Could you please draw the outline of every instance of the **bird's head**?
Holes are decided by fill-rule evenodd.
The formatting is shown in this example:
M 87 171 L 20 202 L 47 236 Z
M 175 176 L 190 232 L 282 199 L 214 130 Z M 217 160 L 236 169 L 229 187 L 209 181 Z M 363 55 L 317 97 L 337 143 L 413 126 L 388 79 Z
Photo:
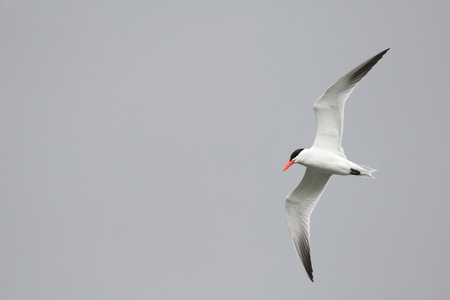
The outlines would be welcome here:
M 288 162 L 285 166 L 283 170 L 283 172 L 286 170 L 297 161 L 296 160 L 297 157 L 304 148 L 300 149 L 295 150 L 293 153 L 292 153 Z

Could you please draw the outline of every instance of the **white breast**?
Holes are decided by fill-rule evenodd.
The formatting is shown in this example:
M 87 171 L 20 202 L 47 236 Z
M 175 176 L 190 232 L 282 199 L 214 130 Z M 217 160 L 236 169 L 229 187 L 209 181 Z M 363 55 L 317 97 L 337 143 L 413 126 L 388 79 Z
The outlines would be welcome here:
M 321 150 L 311 149 L 305 149 L 296 157 L 296 162 L 308 167 L 312 168 L 323 173 L 328 174 L 348 175 L 350 173 L 350 169 L 353 164 L 345 158 L 341 156 L 331 152 Z

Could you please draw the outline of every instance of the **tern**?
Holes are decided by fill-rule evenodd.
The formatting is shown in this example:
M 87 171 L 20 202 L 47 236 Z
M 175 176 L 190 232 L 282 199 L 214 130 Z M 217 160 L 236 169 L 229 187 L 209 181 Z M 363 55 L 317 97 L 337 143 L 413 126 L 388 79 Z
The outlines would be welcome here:
M 352 175 L 373 178 L 372 173 L 376 170 L 366 166 L 352 162 L 346 158 L 344 151 L 341 145 L 343 132 L 344 105 L 347 99 L 359 82 L 386 53 L 389 48 L 362 63 L 331 85 L 316 101 L 313 106 L 316 120 L 316 134 L 314 142 L 310 149 L 303 148 L 295 150 L 282 171 L 286 170 L 295 163 L 301 164 L 307 168 L 300 184 L 286 197 L 286 210 L 288 227 L 297 253 L 311 281 L 313 281 L 313 271 L 310 252 L 310 219 L 312 212 L 328 183 L 331 175 Z

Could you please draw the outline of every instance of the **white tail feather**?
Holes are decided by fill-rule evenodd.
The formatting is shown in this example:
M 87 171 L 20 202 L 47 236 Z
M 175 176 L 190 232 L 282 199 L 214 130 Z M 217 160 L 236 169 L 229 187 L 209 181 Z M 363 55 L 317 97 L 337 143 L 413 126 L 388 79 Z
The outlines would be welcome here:
M 373 172 L 378 171 L 374 169 L 364 165 L 358 164 L 357 163 L 358 168 L 357 170 L 361 173 L 360 176 L 369 177 L 369 178 L 373 178 L 375 179 L 374 175 L 373 177 L 372 174 Z

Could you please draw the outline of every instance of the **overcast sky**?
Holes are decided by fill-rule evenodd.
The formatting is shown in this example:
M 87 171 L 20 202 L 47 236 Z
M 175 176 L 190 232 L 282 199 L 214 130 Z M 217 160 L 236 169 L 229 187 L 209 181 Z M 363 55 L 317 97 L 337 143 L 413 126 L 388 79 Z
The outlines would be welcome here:
M 246 299 L 448 299 L 450 295 L 449 169 L 450 105 L 448 93 L 450 74 L 450 1 L 9 1 L 1 1 L 0 22 L 0 185 L 0 299 Z M 316 132 L 312 104 L 329 85 L 363 61 L 390 46 L 390 50 L 368 74 L 347 101 L 343 146 L 349 159 L 378 169 L 376 180 L 334 176 L 312 215 L 311 246 L 315 283 L 310 282 L 294 250 L 286 224 L 285 197 L 300 182 L 305 168 L 297 164 L 284 172 L 280 172 L 294 149 L 311 147 Z

